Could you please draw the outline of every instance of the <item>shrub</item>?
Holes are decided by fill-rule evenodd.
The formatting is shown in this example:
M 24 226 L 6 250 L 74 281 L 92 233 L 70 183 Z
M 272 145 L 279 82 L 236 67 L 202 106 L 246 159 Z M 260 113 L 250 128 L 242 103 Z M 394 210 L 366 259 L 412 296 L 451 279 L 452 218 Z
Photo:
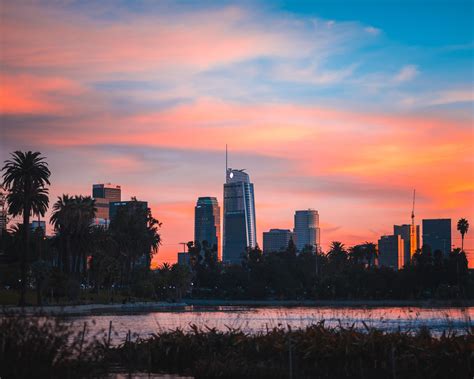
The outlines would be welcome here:
M 103 350 L 94 338 L 90 343 L 82 339 L 82 332 L 74 334 L 68 325 L 54 318 L 35 316 L 29 316 L 22 314 L 4 314 L 0 319 L 0 377 L 5 378 L 70 378 L 83 377 L 97 371 L 99 362 L 103 359 Z

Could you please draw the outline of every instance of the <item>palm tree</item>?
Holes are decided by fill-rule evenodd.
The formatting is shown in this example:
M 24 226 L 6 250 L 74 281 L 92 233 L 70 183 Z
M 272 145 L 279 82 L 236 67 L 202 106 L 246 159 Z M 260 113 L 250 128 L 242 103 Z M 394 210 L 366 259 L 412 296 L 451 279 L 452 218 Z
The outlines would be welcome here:
M 45 185 L 50 185 L 49 179 L 50 173 L 47 163 L 40 152 L 26 152 L 16 151 L 11 154 L 11 159 L 5 161 L 5 165 L 2 169 L 3 173 L 3 185 L 8 192 L 7 198 L 8 208 L 8 213 L 13 216 L 23 216 L 23 240 L 24 244 L 20 260 L 21 278 L 20 306 L 25 306 L 25 300 L 26 284 L 29 249 L 30 216 L 40 215 L 44 217 L 49 204 L 48 191 Z
M 337 269 L 341 269 L 344 265 L 345 264 L 348 257 L 348 255 L 344 244 L 338 241 L 332 241 L 330 247 L 329 251 L 327 254 L 330 263 L 334 265 Z
M 122 273 L 121 284 L 130 284 L 131 275 L 134 270 L 137 263 L 142 267 L 149 269 L 152 257 L 158 250 L 161 243 L 160 236 L 158 232 L 161 224 L 158 220 L 154 219 L 149 209 L 143 207 L 142 203 L 133 200 L 125 206 L 120 208 L 111 222 L 110 226 L 110 230 L 112 237 L 116 243 L 122 265 Z
M 54 226 L 61 246 L 62 254 L 62 259 L 61 266 L 65 272 L 79 273 L 81 270 L 85 274 L 86 264 L 86 252 L 90 249 L 91 237 L 91 225 L 96 212 L 95 201 L 90 197 L 62 195 L 53 206 L 53 212 L 50 221 Z
M 357 265 L 363 261 L 365 257 L 365 252 L 363 246 L 364 245 L 356 245 L 349 248 L 349 252 L 348 257 L 350 261 Z
M 368 263 L 368 267 L 371 267 L 373 262 L 374 262 L 378 255 L 377 252 L 377 245 L 371 242 L 365 242 L 364 246 L 365 252 L 365 257 Z
M 70 217 L 68 214 L 71 209 L 70 205 L 73 200 L 68 194 L 62 194 L 53 205 L 53 212 L 50 219 L 50 222 L 54 227 L 56 234 L 55 238 L 59 244 L 58 266 L 64 271 L 69 272 L 69 248 L 70 244 L 69 227 Z
M 464 247 L 463 249 L 464 243 L 464 237 L 465 235 L 468 231 L 469 227 L 469 223 L 467 219 L 463 218 L 462 218 L 458 221 L 457 226 L 457 230 L 461 233 L 462 241 L 462 247 L 461 249 L 464 253 Z

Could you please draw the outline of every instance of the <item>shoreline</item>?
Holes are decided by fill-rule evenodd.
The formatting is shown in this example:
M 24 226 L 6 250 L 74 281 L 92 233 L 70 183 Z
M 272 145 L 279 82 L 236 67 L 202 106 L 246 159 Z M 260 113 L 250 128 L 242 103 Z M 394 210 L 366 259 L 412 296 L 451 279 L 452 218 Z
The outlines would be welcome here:
M 456 308 L 470 307 L 474 306 L 474 300 L 435 300 L 431 299 L 427 300 L 234 300 L 212 299 L 185 299 L 184 302 L 189 305 L 198 306 L 246 306 L 269 307 L 277 306 L 290 307 L 358 307 L 362 308 L 381 307 L 390 307 L 394 306 L 399 307 L 441 308 L 445 307 Z
M 234 300 L 212 299 L 184 299 L 180 302 L 144 302 L 104 304 L 50 305 L 46 305 L 41 307 L 33 306 L 20 307 L 16 306 L 3 306 L 2 310 L 13 312 L 23 312 L 30 315 L 35 314 L 40 314 L 64 316 L 76 316 L 106 314 L 117 314 L 157 312 L 203 311 L 199 308 L 226 307 L 307 307 L 321 308 L 325 307 L 346 308 L 408 307 L 423 308 L 465 308 L 474 306 L 474 300 L 466 300 L 458 301 L 450 300 L 446 301 L 436 300 Z

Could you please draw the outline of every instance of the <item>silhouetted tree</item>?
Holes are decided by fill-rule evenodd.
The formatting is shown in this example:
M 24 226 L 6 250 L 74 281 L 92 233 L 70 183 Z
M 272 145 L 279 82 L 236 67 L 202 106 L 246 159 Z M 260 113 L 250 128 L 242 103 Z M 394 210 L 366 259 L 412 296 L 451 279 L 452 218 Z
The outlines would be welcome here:
M 468 231 L 469 227 L 469 223 L 467 219 L 463 218 L 462 218 L 458 221 L 457 225 L 457 229 L 460 233 L 462 238 L 462 245 L 461 250 L 464 251 L 464 239 L 465 235 Z
M 47 163 L 41 153 L 28 151 L 28 152 L 15 151 L 12 155 L 10 159 L 5 161 L 5 165 L 2 169 L 3 173 L 3 187 L 10 192 L 7 194 L 8 212 L 12 217 L 23 215 L 23 233 L 24 245 L 22 251 L 20 263 L 21 273 L 21 288 L 19 305 L 24 306 L 25 302 L 28 257 L 29 253 L 30 215 L 40 215 L 44 217 L 47 210 L 49 202 L 48 195 L 48 190 L 45 186 L 50 184 L 49 180 L 50 174 Z

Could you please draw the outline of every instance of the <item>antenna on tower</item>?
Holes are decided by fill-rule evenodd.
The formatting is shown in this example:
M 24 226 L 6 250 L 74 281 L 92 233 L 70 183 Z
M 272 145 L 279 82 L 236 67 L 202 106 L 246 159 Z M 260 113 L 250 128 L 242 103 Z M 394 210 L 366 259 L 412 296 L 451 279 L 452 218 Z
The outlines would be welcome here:
M 411 216 L 410 237 L 410 259 L 416 251 L 419 245 L 418 246 L 419 241 L 418 240 L 419 236 L 417 234 L 415 224 L 415 212 L 414 214 L 415 206 L 415 199 L 416 191 L 414 188 L 413 193 L 413 199 Z

